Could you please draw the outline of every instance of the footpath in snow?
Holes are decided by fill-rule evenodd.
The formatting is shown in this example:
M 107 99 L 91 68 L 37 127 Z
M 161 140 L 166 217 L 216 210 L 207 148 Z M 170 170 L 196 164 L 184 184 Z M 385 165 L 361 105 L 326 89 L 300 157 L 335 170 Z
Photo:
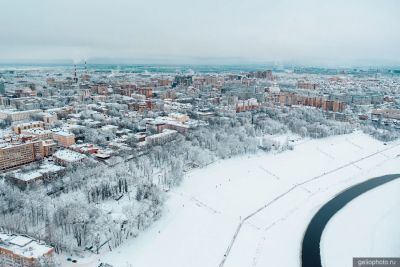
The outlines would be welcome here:
M 385 144 L 358 132 L 348 135 L 336 136 L 318 140 L 306 140 L 297 144 L 293 151 L 287 151 L 278 154 L 262 153 L 217 162 L 205 168 L 191 171 L 181 185 L 170 192 L 164 213 L 161 219 L 135 239 L 127 240 L 122 246 L 111 251 L 105 251 L 73 266 L 97 266 L 101 261 L 120 267 L 132 266 L 137 267 L 164 267 L 245 266 L 300 266 L 300 253 L 302 237 L 309 221 L 315 213 L 322 205 L 336 194 L 351 185 L 376 176 L 391 173 L 398 173 L 400 164 L 400 146 L 395 143 Z M 267 204 L 268 206 L 244 222 L 233 243 L 232 240 L 239 224 L 245 217 Z M 230 243 L 233 244 L 225 260 L 224 256 Z M 276 202 L 272 200 L 282 195 Z

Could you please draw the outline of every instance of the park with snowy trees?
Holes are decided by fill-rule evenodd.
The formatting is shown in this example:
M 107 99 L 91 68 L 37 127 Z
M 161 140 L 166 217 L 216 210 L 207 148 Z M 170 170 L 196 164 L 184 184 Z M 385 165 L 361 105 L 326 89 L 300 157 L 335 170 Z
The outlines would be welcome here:
M 24 191 L 2 179 L 0 189 L 0 230 L 4 232 L 26 234 L 48 243 L 55 247 L 57 252 L 70 253 L 79 253 L 87 249 L 96 254 L 101 249 L 112 250 L 122 244 L 126 239 L 135 237 L 162 216 L 163 206 L 168 190 L 179 184 L 191 168 L 203 167 L 218 160 L 250 153 L 274 151 L 278 152 L 292 148 L 290 141 L 278 142 L 272 137 L 290 133 L 305 138 L 322 138 L 333 135 L 347 134 L 355 130 L 354 124 L 326 119 L 322 111 L 305 108 L 290 109 L 264 108 L 256 113 L 241 113 L 231 117 L 216 117 L 209 120 L 207 125 L 191 131 L 184 135 L 178 135 L 176 139 L 161 146 L 149 147 L 143 155 L 121 155 L 111 165 L 93 161 L 89 161 L 68 167 L 64 175 L 39 187 L 32 188 Z M 364 131 L 381 140 L 388 141 L 398 138 L 398 133 L 387 129 L 377 129 L 371 126 L 360 126 Z M 95 135 L 101 144 L 104 139 L 101 132 L 88 133 L 95 142 Z

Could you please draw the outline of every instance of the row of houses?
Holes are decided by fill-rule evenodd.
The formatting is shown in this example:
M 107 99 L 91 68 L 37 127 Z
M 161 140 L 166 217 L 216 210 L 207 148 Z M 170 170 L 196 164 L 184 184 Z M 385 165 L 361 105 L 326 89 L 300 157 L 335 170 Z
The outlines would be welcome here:
M 343 102 L 331 100 L 327 100 L 321 97 L 316 97 L 299 95 L 295 93 L 279 93 L 271 96 L 273 102 L 282 106 L 290 106 L 297 105 L 308 106 L 312 107 L 319 108 L 325 111 L 339 112 L 343 112 L 346 106 Z

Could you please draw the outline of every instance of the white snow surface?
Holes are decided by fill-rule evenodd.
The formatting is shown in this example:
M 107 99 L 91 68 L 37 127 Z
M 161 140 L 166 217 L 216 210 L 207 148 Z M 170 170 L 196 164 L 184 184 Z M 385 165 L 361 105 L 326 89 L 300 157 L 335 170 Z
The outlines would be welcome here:
M 132 266 L 137 267 L 205 267 L 219 266 L 233 237 L 240 220 L 268 203 L 267 207 L 246 221 L 242 227 L 223 266 L 227 267 L 260 266 L 300 266 L 300 251 L 303 234 L 310 220 L 320 207 L 339 192 L 352 185 L 376 176 L 391 173 L 399 173 L 400 159 L 400 142 L 385 144 L 359 132 L 316 140 L 304 140 L 296 143 L 294 150 L 280 153 L 259 153 L 255 155 L 238 157 L 214 163 L 205 168 L 191 171 L 180 186 L 170 191 L 162 218 L 135 239 L 131 239 L 112 251 L 103 250 L 100 254 L 83 259 L 74 264 L 63 262 L 64 266 L 97 266 L 101 262 L 109 263 L 116 267 Z M 277 201 L 272 200 L 282 194 Z
M 352 267 L 352 257 L 400 257 L 400 180 L 395 180 L 372 190 L 360 196 L 348 204 L 331 219 L 325 229 L 322 236 L 321 245 L 322 263 L 327 267 L 337 267 L 335 266 Z

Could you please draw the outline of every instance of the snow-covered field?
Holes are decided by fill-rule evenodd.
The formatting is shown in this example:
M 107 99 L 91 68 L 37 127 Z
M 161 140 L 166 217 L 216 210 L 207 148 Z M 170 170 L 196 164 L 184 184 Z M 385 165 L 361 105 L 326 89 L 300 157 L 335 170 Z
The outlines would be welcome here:
M 400 257 L 400 180 L 396 180 L 387 184 L 381 186 L 362 195 L 351 202 L 335 215 L 328 224 L 323 234 L 321 242 L 322 248 L 323 261 L 326 267 L 337 267 L 335 266 L 352 267 L 352 257 Z
M 122 246 L 112 251 L 103 251 L 100 255 L 91 257 L 70 266 L 96 266 L 101 262 L 106 262 L 118 267 L 150 267 L 169 266 L 174 267 L 219 266 L 241 220 L 261 207 L 269 203 L 265 208 L 244 223 L 223 266 L 299 266 L 301 241 L 308 223 L 314 214 L 324 203 L 346 187 L 375 176 L 390 173 L 399 173 L 400 159 L 400 142 L 385 144 L 359 132 L 352 134 L 327 138 L 319 140 L 303 140 L 297 143 L 293 151 L 286 151 L 278 154 L 262 153 L 217 162 L 205 168 L 192 171 L 181 185 L 170 192 L 163 217 L 137 238 L 126 241 Z M 277 196 L 281 196 L 278 200 L 273 201 Z

